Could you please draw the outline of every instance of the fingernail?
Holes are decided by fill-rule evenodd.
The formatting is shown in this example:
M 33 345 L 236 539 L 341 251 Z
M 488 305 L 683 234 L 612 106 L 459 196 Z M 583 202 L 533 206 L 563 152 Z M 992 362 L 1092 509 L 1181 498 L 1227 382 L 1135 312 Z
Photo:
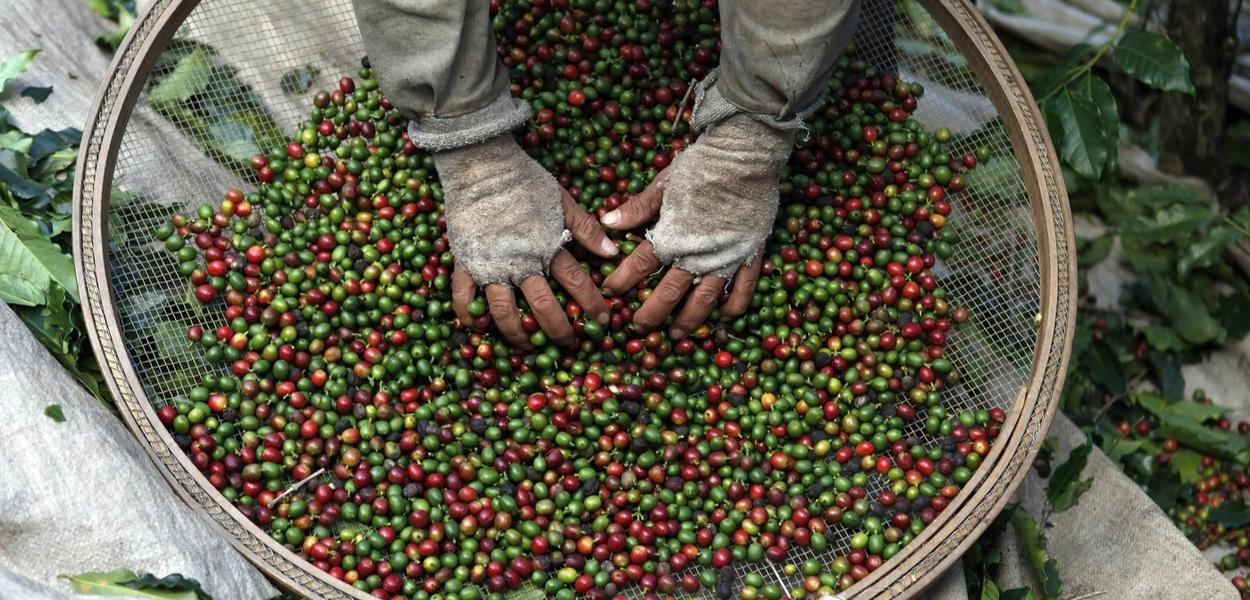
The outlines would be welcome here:
M 602 250 L 610 256 L 616 255 L 619 251 L 616 245 L 609 239 L 605 237 L 601 243 Z
M 601 217 L 601 222 L 605 225 L 611 226 L 615 225 L 621 221 L 621 217 L 619 211 L 615 210 L 606 214 Z
M 597 322 L 602 325 L 606 325 L 610 322 L 611 318 L 609 312 L 603 312 L 596 317 Z
M 688 334 L 685 330 L 677 328 L 673 328 L 670 332 L 671 337 L 676 340 L 682 340 Z

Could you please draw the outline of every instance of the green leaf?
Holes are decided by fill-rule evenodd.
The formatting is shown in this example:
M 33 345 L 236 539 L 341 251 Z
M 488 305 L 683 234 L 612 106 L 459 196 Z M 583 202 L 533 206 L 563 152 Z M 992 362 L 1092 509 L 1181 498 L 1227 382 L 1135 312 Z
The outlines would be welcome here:
M 1116 396 L 1123 394 L 1126 388 L 1126 379 L 1120 363 L 1113 350 L 1107 345 L 1100 342 L 1091 346 L 1088 351 L 1083 354 L 1083 366 L 1087 370 L 1090 380 L 1103 388 L 1106 392 Z
M 1048 501 L 1056 512 L 1062 512 L 1076 505 L 1080 496 L 1092 486 L 1092 479 L 1081 480 L 1080 477 L 1087 464 L 1088 459 L 1093 447 L 1093 441 L 1088 436 L 1083 444 L 1073 449 L 1066 460 L 1054 469 L 1047 486 L 1047 497 Z
M 1035 89 L 1039 98 L 1043 98 L 1055 91 L 1058 87 L 1075 78 L 1092 56 L 1095 49 L 1090 45 L 1082 43 L 1072 47 L 1067 51 L 1058 64 L 1049 70 L 1046 77 L 1037 82 Z
M 1170 460 L 1170 465 L 1172 469 L 1179 477 L 1182 483 L 1187 485 L 1196 483 L 1202 479 L 1201 469 L 1202 465 L 1202 454 L 1186 449 L 1182 449 L 1172 453 Z
M 1230 339 L 1239 339 L 1250 333 L 1250 296 L 1240 292 L 1225 296 L 1220 299 L 1218 317 L 1222 326 L 1226 329 Z
M 1214 341 L 1222 341 L 1226 335 L 1225 329 L 1214 317 L 1207 306 L 1191 292 L 1170 281 L 1155 277 L 1147 277 L 1145 282 L 1149 290 L 1152 302 L 1157 310 L 1169 320 L 1182 339 L 1192 344 L 1198 344 Z
M 25 154 L 19 155 L 11 150 L 0 150 L 0 183 L 7 184 L 13 195 L 24 200 L 40 200 L 51 195 L 50 187 L 30 179 L 25 173 L 28 158 Z
M 1002 592 L 1000 600 L 1034 600 L 1034 594 L 1032 589 L 1025 587 L 1009 589 Z
M 1031 514 L 1026 510 L 1016 507 L 1012 512 L 1010 519 L 1013 528 L 1028 558 L 1034 574 L 1042 586 L 1042 592 L 1044 600 L 1056 600 L 1062 592 L 1062 582 L 1058 573 L 1057 564 L 1054 559 L 1049 557 L 1044 540 L 1041 535 L 1038 525 Z
M 71 297 L 77 300 L 77 289 L 72 258 L 49 240 L 39 235 L 29 236 L 20 235 L 7 222 L 8 213 L 0 213 L 0 236 L 0 299 L 28 306 L 43 304 L 42 300 L 34 304 L 9 299 L 4 281 L 24 281 L 27 285 L 19 287 L 26 291 L 32 288 L 38 290 L 40 296 L 46 296 L 49 284 L 54 281 L 62 286 Z M 24 299 L 29 299 L 28 295 L 18 295 Z M 27 230 L 19 224 L 18 229 Z
M 1108 169 L 1108 164 L 1113 155 L 1116 140 L 1107 138 L 1108 127 L 1098 105 L 1082 85 L 1071 85 L 1061 89 L 1047 101 L 1044 107 L 1048 127 L 1063 159 L 1075 172 L 1089 179 L 1099 179 Z
M 74 591 L 81 594 L 103 596 L 126 596 L 156 600 L 201 600 L 194 591 L 181 590 L 151 589 L 136 589 L 125 585 L 140 579 L 134 572 L 126 569 L 118 569 L 110 572 L 94 572 L 75 575 L 63 576 L 68 579 Z
M 1118 150 L 1120 119 L 1117 103 L 1109 85 L 1102 78 L 1090 73 L 1076 83 L 1082 87 L 1098 110 L 1099 121 L 1103 129 L 1103 134 L 1108 150 L 1108 156 L 1102 173 L 1103 177 L 1112 174 L 1118 166 Z
M 1060 596 L 1062 589 L 1062 581 L 1058 572 L 1057 561 L 1053 558 L 1049 558 L 1043 563 L 1041 571 L 1044 589 L 1043 590 L 1044 597 L 1057 600 Z
M 46 305 L 34 307 L 15 307 L 15 311 L 35 337 L 64 364 L 72 365 L 76 362 L 79 349 L 74 342 L 78 337 L 71 311 L 76 310 L 76 305 L 68 300 L 65 289 L 52 282 L 46 295 Z
M 1162 423 L 1155 429 L 1159 436 L 1174 438 L 1183 445 L 1223 458 L 1234 460 L 1243 465 L 1250 464 L 1250 442 L 1235 432 L 1219 430 L 1204 425 L 1195 419 L 1174 418 Z
M 1102 450 L 1112 462 L 1120 463 L 1125 456 L 1140 451 L 1147 441 L 1143 439 L 1128 439 L 1122 437 L 1118 436 L 1103 436 Z
M 980 600 L 1001 600 L 1001 595 L 999 589 L 993 580 L 987 577 L 983 581 L 983 585 L 980 597 Z
M 1242 234 L 1232 227 L 1221 225 L 1211 230 L 1183 248 L 1177 263 L 1178 275 L 1182 278 L 1186 278 L 1194 268 L 1208 267 L 1213 265 L 1227 245 L 1242 238 Z
M 1163 243 L 1190 239 L 1208 222 L 1214 220 L 1217 216 L 1214 212 L 1204 206 L 1196 205 L 1174 204 L 1164 207 L 1150 216 L 1142 215 L 1126 224 L 1126 230 L 1141 241 L 1149 243 Z
M 0 150 L 11 150 L 18 154 L 27 154 L 32 143 L 33 139 L 27 136 L 22 132 L 18 130 L 12 130 L 0 134 Z
M 145 574 L 132 581 L 124 583 L 126 587 L 137 590 L 153 590 L 158 591 L 163 590 L 181 592 L 193 592 L 199 600 L 213 600 L 203 589 L 199 581 L 193 578 L 189 578 L 179 574 L 175 573 L 160 578 L 150 574 Z
M 98 15 L 105 18 L 112 18 L 111 8 L 108 0 L 86 0 L 89 7 Z
M 62 407 L 58 404 L 51 404 L 45 408 L 44 415 L 58 423 L 64 422 L 66 420 L 63 413 Z
M 0 64 L 0 92 L 3 92 L 5 87 L 9 81 L 19 76 L 26 71 L 33 61 L 35 57 L 41 50 L 39 47 L 21 52 L 9 58 L 2 64 Z
M 67 128 L 60 130 L 53 130 L 47 129 L 35 135 L 29 150 L 30 161 L 33 163 L 41 160 L 61 150 L 77 146 L 81 140 L 82 132 L 76 128 Z
M 1143 334 L 1146 338 L 1148 343 L 1151 347 L 1164 352 L 1184 349 L 1187 345 L 1172 328 L 1163 325 L 1153 324 L 1142 324 L 1144 325 L 1133 324 L 1134 329 Z
M 1182 400 L 1184 395 L 1184 375 L 1177 360 L 1170 356 L 1159 351 L 1151 350 L 1147 356 L 1154 371 L 1154 377 L 1160 389 L 1168 399 L 1176 401 Z
M 73 264 L 71 258 L 48 240 L 37 237 L 23 239 L 6 223 L 0 222 L 0 300 L 22 306 L 38 306 L 45 303 L 50 284 L 55 281 L 67 290 L 76 290 Z
M 1166 422 L 1177 419 L 1185 419 L 1201 422 L 1218 419 L 1227 412 L 1226 408 L 1213 404 L 1201 404 L 1190 401 L 1168 402 L 1165 398 L 1150 392 L 1137 392 L 1132 395 L 1133 401 L 1160 418 L 1161 422 Z
M 284 73 L 280 81 L 280 89 L 287 94 L 297 94 L 305 92 L 311 87 L 314 80 L 320 71 L 314 66 L 310 64 L 295 68 Z
M 132 26 L 135 19 L 133 7 L 118 6 L 118 12 L 116 20 L 118 25 L 117 31 L 107 32 L 97 37 L 95 41 L 97 45 L 109 50 L 114 51 L 118 48 Z
M 191 367 L 201 363 L 201 355 L 197 353 L 191 343 L 186 338 L 187 329 L 185 325 L 174 321 L 161 321 L 153 326 L 148 332 L 154 342 L 156 351 L 162 359 L 182 368 Z
M 1208 514 L 1208 519 L 1222 524 L 1230 528 L 1240 528 L 1250 524 L 1250 506 L 1240 501 L 1230 500 L 1223 503 L 1218 507 L 1211 510 Z
M 52 92 L 54 87 L 48 86 L 44 87 L 32 86 L 27 86 L 21 91 L 20 96 L 32 99 L 34 103 L 39 104 L 43 103 Z
M 203 91 L 208 84 L 213 67 L 211 59 L 207 52 L 200 46 L 196 46 L 189 54 L 180 60 L 172 72 L 161 80 L 149 93 L 148 98 L 149 102 L 157 105 L 182 101 Z
M 40 225 L 16 209 L 4 204 L 0 204 L 0 224 L 6 225 L 21 238 L 37 237 L 41 235 Z
M 1092 267 L 1106 259 L 1110 252 L 1115 238 L 1113 234 L 1107 233 L 1094 238 L 1077 238 L 1078 266 L 1084 269 Z
M 1191 95 L 1195 93 L 1187 60 L 1180 48 L 1165 36 L 1159 33 L 1137 28 L 1128 31 L 1116 45 L 1112 52 L 1113 62 L 1128 74 L 1148 85 L 1164 91 L 1183 92 Z

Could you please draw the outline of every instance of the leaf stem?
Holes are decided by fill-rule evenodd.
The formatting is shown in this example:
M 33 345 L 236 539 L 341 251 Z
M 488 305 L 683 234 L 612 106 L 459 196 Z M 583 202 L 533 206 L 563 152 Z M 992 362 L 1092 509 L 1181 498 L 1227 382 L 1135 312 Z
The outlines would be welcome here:
M 1088 60 L 1052 88 L 1038 100 L 1038 104 L 1044 103 L 1064 88 L 1092 69 L 1112 47 L 1116 40 L 1120 37 L 1134 13 L 1139 0 L 1131 0 L 1116 28 L 1107 41 L 1102 44 L 1092 58 Z
M 1225 223 L 1243 235 L 1243 236 L 1250 237 L 1250 230 L 1231 217 L 1227 212 L 1220 210 L 1219 212 L 1222 219 Z

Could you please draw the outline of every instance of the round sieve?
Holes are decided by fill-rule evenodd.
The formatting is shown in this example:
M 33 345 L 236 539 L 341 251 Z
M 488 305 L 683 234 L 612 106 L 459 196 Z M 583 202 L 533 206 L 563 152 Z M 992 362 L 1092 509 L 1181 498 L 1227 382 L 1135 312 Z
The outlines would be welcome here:
M 197 470 L 156 417 L 155 409 L 186 393 L 201 374 L 222 370 L 179 341 L 191 323 L 219 326 L 221 315 L 196 308 L 175 260 L 151 240 L 151 231 L 174 211 L 190 209 L 229 188 L 256 189 L 247 160 L 259 151 L 285 143 L 306 116 L 312 93 L 357 70 L 363 49 L 349 0 L 156 0 L 133 26 L 104 82 L 86 129 L 78 168 L 75 213 L 76 260 L 87 325 L 120 411 L 176 491 L 224 528 L 235 546 L 262 569 L 299 594 L 321 598 L 368 597 L 313 567 L 244 517 Z M 1065 373 L 1075 314 L 1075 265 L 1070 215 L 1057 160 L 1029 90 L 985 21 L 966 0 L 866 0 L 857 41 L 858 58 L 927 87 L 922 108 L 915 116 L 927 126 L 952 128 L 956 153 L 987 145 L 995 158 L 977 169 L 965 192 L 956 197 L 950 223 L 964 239 L 937 272 L 943 286 L 978 316 L 958 331 L 952 357 L 965 379 L 945 401 L 950 407 L 1004 408 L 1009 415 L 989 457 L 947 509 L 902 551 L 839 598 L 912 598 L 944 571 L 994 518 L 1028 470 L 1056 408 Z M 767 562 L 738 568 L 760 572 L 769 582 L 796 582 Z M 812 555 L 806 549 L 792 557 L 799 561 Z M 844 539 L 829 552 L 849 549 Z

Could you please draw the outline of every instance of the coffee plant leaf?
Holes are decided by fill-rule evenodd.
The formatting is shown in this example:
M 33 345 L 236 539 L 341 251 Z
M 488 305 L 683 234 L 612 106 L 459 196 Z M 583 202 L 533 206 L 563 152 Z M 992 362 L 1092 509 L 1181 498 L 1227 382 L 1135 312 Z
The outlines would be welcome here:
M 1078 266 L 1084 270 L 1100 263 L 1108 257 L 1116 236 L 1108 233 L 1092 238 L 1077 238 Z
M 1138 324 L 1134 323 L 1132 327 L 1145 336 L 1148 343 L 1151 347 L 1157 350 L 1166 352 L 1171 351 L 1182 350 L 1188 346 L 1180 337 L 1175 330 L 1165 325 L 1155 324 Z
M 1155 382 L 1166 397 L 1171 400 L 1182 400 L 1184 393 L 1185 381 L 1179 362 L 1169 355 L 1152 349 L 1147 356 L 1154 373 Z
M 1157 310 L 1172 323 L 1181 338 L 1192 344 L 1200 344 L 1214 341 L 1221 342 L 1226 338 L 1226 331 L 1219 321 L 1215 319 L 1207 305 L 1191 291 L 1184 288 L 1171 281 L 1158 277 L 1147 277 L 1145 281 L 1152 302 Z
M 1229 244 L 1239 240 L 1244 237 L 1240 232 L 1229 226 L 1221 225 L 1212 229 L 1192 243 L 1184 247 L 1177 262 L 1178 275 L 1185 279 L 1193 269 L 1212 266 L 1220 256 L 1223 251 Z
M 138 575 L 127 569 L 118 569 L 110 572 L 91 572 L 65 576 L 76 593 L 87 595 L 104 596 L 122 596 L 140 598 L 151 600 L 203 600 L 195 591 L 154 588 L 137 589 L 126 585 L 139 579 Z
M 1193 95 L 1195 91 L 1190 75 L 1190 67 L 1181 49 L 1163 34 L 1142 29 L 1131 29 L 1121 38 L 1112 51 L 1112 60 L 1120 69 L 1144 83 L 1162 91 L 1181 92 Z
M 1239 528 L 1250 524 L 1250 506 L 1240 501 L 1227 501 L 1209 512 L 1208 517 L 1211 521 L 1220 523 L 1230 528 Z
M 10 57 L 0 64 L 0 92 L 2 92 L 9 81 L 23 74 L 33 62 L 35 57 L 41 52 L 41 48 L 35 48 L 26 50 Z
M 1186 449 L 1181 449 L 1171 455 L 1169 462 L 1171 468 L 1177 475 L 1180 479 L 1182 484 L 1189 485 L 1197 482 L 1203 479 L 1201 471 L 1202 463 L 1202 454 Z
M 1066 460 L 1055 468 L 1048 482 L 1047 489 L 1047 499 L 1055 512 L 1062 512 L 1076 505 L 1081 495 L 1088 491 L 1092 484 L 1092 479 L 1082 480 L 1080 477 L 1086 466 L 1093 447 L 1093 440 L 1088 436 L 1083 444 L 1073 449 Z
M 1069 85 L 1057 91 L 1043 106 L 1048 128 L 1065 163 L 1083 178 L 1098 180 L 1108 168 L 1108 162 L 1113 158 L 1116 140 L 1107 137 L 1109 127 L 1103 120 L 1104 116 L 1086 88 L 1080 85 Z

